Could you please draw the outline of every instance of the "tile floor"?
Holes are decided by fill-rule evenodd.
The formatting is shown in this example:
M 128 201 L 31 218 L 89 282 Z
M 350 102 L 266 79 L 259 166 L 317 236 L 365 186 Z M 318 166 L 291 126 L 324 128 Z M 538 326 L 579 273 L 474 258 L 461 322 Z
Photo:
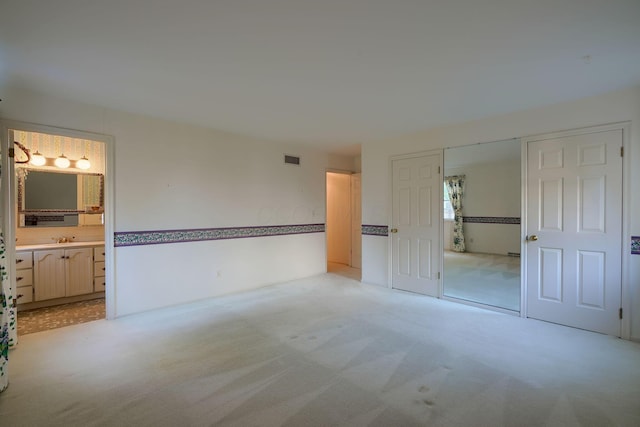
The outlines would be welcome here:
M 104 298 L 97 299 L 66 304 L 18 312 L 18 335 L 24 335 L 47 330 L 103 319 L 105 319 L 105 302 Z

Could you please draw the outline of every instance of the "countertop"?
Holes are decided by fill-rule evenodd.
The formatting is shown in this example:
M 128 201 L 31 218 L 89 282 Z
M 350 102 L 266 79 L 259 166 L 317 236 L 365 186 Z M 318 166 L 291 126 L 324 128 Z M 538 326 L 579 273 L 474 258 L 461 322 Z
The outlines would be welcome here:
M 100 246 L 104 245 L 104 241 L 88 241 L 84 242 L 76 241 L 66 243 L 46 243 L 42 244 L 20 245 L 16 245 L 16 251 L 40 250 L 57 249 L 75 248 L 84 247 L 89 247 Z

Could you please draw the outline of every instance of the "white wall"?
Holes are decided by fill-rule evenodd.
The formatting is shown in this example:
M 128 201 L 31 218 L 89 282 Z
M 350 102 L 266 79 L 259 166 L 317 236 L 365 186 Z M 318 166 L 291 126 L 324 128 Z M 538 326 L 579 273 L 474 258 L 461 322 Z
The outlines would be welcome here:
M 116 285 L 118 314 L 123 315 L 220 295 L 248 290 L 267 285 L 326 272 L 325 257 L 325 233 L 299 235 L 195 242 L 117 248 L 116 253 L 117 280 Z
M 640 168 L 631 166 L 640 164 L 640 86 L 625 90 L 551 106 L 523 111 L 485 119 L 432 129 L 400 138 L 362 144 L 363 200 L 363 224 L 389 225 L 389 157 L 394 155 L 455 146 L 461 146 L 481 142 L 505 140 L 511 138 L 624 121 L 631 121 L 631 132 L 625 160 L 630 175 L 628 184 L 630 197 L 626 205 L 628 228 L 623 240 L 624 264 L 628 266 L 626 284 L 632 290 L 623 296 L 630 309 L 632 339 L 640 340 L 640 255 L 630 255 L 630 235 L 640 235 L 640 216 L 631 212 L 640 212 Z M 363 263 L 362 281 L 387 286 L 388 280 L 388 244 L 385 238 L 371 236 L 363 240 L 363 256 L 368 261 Z
M 327 261 L 347 265 L 351 265 L 351 176 L 347 174 L 333 173 L 327 173 L 327 213 L 326 224 L 327 246 Z
M 325 223 L 325 172 L 328 168 L 350 170 L 355 166 L 352 158 L 331 155 L 298 145 L 280 144 L 232 135 L 199 127 L 146 117 L 41 95 L 31 91 L 5 88 L 0 105 L 0 118 L 113 135 L 115 142 L 115 210 L 114 231 L 130 231 L 321 223 Z M 325 272 L 325 237 L 323 233 L 317 234 L 115 248 L 115 312 L 117 316 L 257 287 L 276 282 Z M 284 153 L 302 156 L 300 167 L 283 164 Z

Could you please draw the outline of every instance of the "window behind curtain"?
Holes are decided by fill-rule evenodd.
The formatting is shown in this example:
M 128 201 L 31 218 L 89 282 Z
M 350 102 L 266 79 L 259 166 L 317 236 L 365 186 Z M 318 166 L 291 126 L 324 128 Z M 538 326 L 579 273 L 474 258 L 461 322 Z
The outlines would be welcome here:
M 449 195 L 446 183 L 443 183 L 444 189 L 444 219 L 454 220 L 454 211 L 452 205 L 450 201 Z

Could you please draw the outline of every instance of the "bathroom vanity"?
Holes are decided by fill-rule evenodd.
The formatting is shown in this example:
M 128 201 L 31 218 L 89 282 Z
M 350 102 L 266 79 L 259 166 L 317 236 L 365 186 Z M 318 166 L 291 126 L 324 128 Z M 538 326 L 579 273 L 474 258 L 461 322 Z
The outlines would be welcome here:
M 103 241 L 91 241 L 87 242 L 77 242 L 42 244 L 16 246 L 16 291 L 18 307 L 24 309 L 58 304 L 103 296 L 105 288 L 105 249 Z

